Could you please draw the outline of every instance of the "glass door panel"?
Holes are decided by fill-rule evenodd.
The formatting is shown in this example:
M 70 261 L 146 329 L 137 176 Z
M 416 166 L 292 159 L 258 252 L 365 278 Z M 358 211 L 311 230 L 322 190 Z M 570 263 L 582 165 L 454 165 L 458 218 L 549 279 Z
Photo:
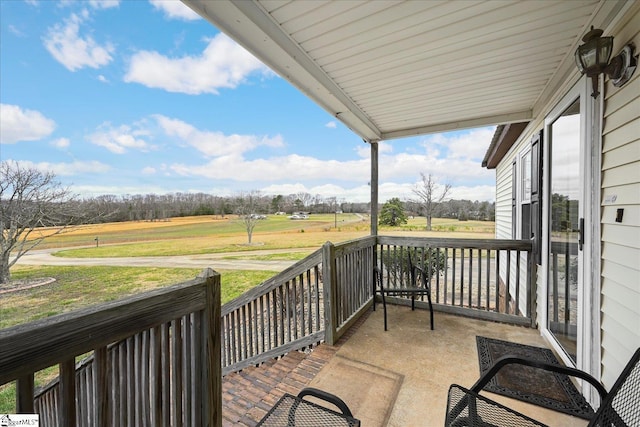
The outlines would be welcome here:
M 578 98 L 550 125 L 550 172 L 550 241 L 548 281 L 548 329 L 575 364 L 577 357 L 578 314 L 578 298 L 581 276 L 582 261 L 580 255 L 579 244 L 584 226 L 581 222 L 581 200 L 580 169 L 581 149 L 580 126 L 580 100 Z

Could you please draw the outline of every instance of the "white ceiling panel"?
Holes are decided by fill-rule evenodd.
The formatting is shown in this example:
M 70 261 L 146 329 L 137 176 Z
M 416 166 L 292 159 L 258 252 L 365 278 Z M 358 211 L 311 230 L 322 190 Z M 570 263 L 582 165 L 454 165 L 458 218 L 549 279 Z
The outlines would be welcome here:
M 528 120 L 563 78 L 577 72 L 573 63 L 573 52 L 590 26 L 606 28 L 615 14 L 625 6 L 626 0 L 559 0 L 515 1 L 497 0 L 481 1 L 461 0 L 439 1 L 371 1 L 191 0 L 183 1 L 238 42 L 366 140 L 381 140 L 423 133 Z

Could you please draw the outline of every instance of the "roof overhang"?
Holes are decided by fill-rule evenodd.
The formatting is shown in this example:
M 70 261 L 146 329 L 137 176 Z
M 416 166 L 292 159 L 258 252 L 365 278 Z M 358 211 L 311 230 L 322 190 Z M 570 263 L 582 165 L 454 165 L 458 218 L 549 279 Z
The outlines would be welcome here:
M 499 125 L 496 129 L 489 147 L 482 162 L 482 167 L 485 167 L 489 169 L 495 169 L 499 163 L 518 139 L 528 124 L 530 122 L 519 122 L 503 125 Z
M 374 141 L 475 127 L 531 121 L 569 77 L 579 78 L 572 56 L 582 36 L 592 26 L 605 28 L 628 3 L 624 0 L 558 0 L 511 2 L 501 0 L 479 1 L 362 1 L 182 0 L 190 7 L 240 44 L 365 140 Z

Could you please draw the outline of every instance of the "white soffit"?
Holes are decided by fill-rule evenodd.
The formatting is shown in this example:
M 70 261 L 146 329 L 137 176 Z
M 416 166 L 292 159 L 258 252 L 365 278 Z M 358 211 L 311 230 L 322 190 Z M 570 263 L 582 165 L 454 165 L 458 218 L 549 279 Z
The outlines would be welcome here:
M 530 120 L 566 78 L 577 74 L 572 54 L 590 25 L 605 29 L 627 2 L 623 0 L 435 1 L 382 1 L 228 0 L 182 0 L 191 8 L 250 51 L 259 59 L 366 140 L 375 141 L 428 133 Z

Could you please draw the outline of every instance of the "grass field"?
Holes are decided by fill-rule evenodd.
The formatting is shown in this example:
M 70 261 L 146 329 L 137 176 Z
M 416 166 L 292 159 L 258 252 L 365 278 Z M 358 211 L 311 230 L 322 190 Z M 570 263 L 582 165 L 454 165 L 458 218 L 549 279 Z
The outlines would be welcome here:
M 176 218 L 167 221 L 112 223 L 79 227 L 44 241 L 37 249 L 54 249 L 55 256 L 84 258 L 189 255 L 215 253 L 230 253 L 224 259 L 296 260 L 317 249 L 327 241 L 337 243 L 369 235 L 370 229 L 368 215 L 345 214 L 335 215 L 311 215 L 309 220 L 293 221 L 284 216 L 270 216 L 256 225 L 251 246 L 247 242 L 247 235 L 243 223 L 235 216 L 222 218 L 209 216 Z M 18 266 L 11 269 L 13 279 L 27 279 L 50 277 L 57 279 L 53 284 L 13 293 L 0 295 L 0 329 L 103 302 L 115 300 L 136 293 L 189 280 L 199 273 L 199 269 L 144 267 Z M 379 234 L 433 237 L 494 238 L 494 223 L 434 218 L 431 232 L 425 232 L 426 219 L 417 217 L 400 227 L 380 227 Z M 232 299 L 275 274 L 270 271 L 234 271 L 221 271 L 222 303 Z M 15 388 L 12 384 L 0 386 L 0 413 L 13 411 Z M 48 370 L 37 375 L 36 384 L 45 384 L 56 375 L 56 370 Z M 267 253 L 271 250 L 281 250 L 273 253 Z M 285 249 L 298 249 L 289 252 Z

